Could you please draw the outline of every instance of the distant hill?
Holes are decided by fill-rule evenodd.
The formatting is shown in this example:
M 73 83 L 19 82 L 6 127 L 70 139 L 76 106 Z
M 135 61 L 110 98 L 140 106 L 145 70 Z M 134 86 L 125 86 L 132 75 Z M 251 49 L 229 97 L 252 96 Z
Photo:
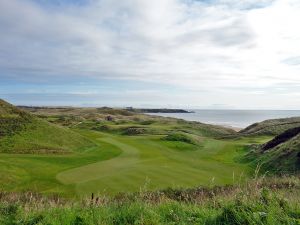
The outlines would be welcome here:
M 37 116 L 38 117 L 46 119 L 50 122 L 64 126 L 71 127 L 90 129 L 105 132 L 110 132 L 114 133 L 135 135 L 150 134 L 169 134 L 171 130 L 177 130 L 181 132 L 188 133 L 196 135 L 214 137 L 220 137 L 238 134 L 232 129 L 220 126 L 191 121 L 187 121 L 180 119 L 149 115 L 123 109 L 104 107 L 100 108 L 86 107 L 36 107 L 20 106 L 18 107 Z
M 292 128 L 280 134 L 268 142 L 260 146 L 258 146 L 250 152 L 247 156 L 248 158 L 253 160 L 254 162 L 262 164 L 262 167 L 264 171 L 266 170 L 283 173 L 290 172 L 300 172 L 300 126 L 298 127 Z
M 129 111 L 139 113 L 193 113 L 193 112 L 181 109 L 176 109 L 160 108 L 151 108 L 153 109 L 147 108 L 134 108 L 128 107 L 130 108 L 125 108 Z
M 101 107 L 97 108 L 95 107 L 49 107 L 29 106 L 18 106 L 18 108 L 22 109 L 29 112 L 47 116 L 54 115 L 79 115 L 87 117 L 92 117 L 99 114 L 108 115 L 118 115 L 129 116 L 134 114 L 135 113 L 128 111 L 130 110 L 125 109 L 106 107 Z
M 13 153 L 65 153 L 73 151 L 78 151 L 85 147 L 94 145 L 89 140 L 67 128 L 62 127 L 48 122 L 36 117 L 36 116 L 22 110 L 0 99 L 0 152 Z
M 239 134 L 244 135 L 269 135 L 271 136 L 278 135 L 287 130 L 293 128 L 300 126 L 300 117 L 290 117 L 292 118 L 288 118 L 276 119 L 268 120 L 258 123 L 253 124 L 244 129 L 240 131 L 239 130 Z

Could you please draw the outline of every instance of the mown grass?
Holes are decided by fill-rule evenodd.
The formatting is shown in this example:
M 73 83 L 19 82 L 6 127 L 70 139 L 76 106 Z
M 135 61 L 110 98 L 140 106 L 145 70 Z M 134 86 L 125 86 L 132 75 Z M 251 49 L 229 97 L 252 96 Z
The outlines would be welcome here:
M 97 224 L 196 224 L 218 225 L 216 224 L 240 225 L 253 224 L 267 224 L 271 225 L 282 224 L 299 224 L 300 220 L 300 201 L 299 197 L 300 189 L 299 177 L 285 177 L 283 178 L 263 178 L 252 180 L 246 183 L 232 186 L 209 188 L 183 189 L 169 189 L 153 192 L 143 190 L 137 193 L 131 194 L 120 194 L 112 198 L 105 196 L 93 196 L 82 201 L 73 201 L 62 199 L 55 197 L 49 198 L 30 193 L 19 194 L 5 193 L 0 193 L 0 224 L 47 224 L 52 225 L 86 224 L 90 225 Z
M 64 185 L 57 180 L 56 176 L 59 172 L 92 163 L 108 160 L 119 155 L 121 150 L 112 145 L 104 143 L 100 143 L 96 140 L 93 141 L 94 146 L 85 148 L 80 151 L 73 152 L 68 154 L 0 154 L 0 177 L 1 181 L 0 186 L 0 190 L 21 191 L 25 191 L 30 190 L 46 194 L 57 193 L 62 195 L 71 197 L 76 195 L 76 191 L 74 185 Z
M 74 184 L 79 195 L 85 195 L 92 192 L 97 193 L 115 194 L 124 191 L 132 192 L 137 191 L 146 184 L 149 189 L 153 190 L 170 187 L 194 187 L 202 184 L 205 185 L 213 184 L 214 185 L 229 184 L 233 182 L 234 176 L 238 179 L 245 179 L 250 172 L 246 164 L 242 164 L 235 160 L 242 152 L 239 151 L 241 145 L 234 142 L 230 143 L 211 139 L 205 139 L 201 145 L 195 145 L 183 142 L 162 140 L 160 136 L 138 136 L 126 137 L 102 133 L 100 141 L 111 144 L 122 150 L 122 154 L 110 160 L 91 164 L 64 171 L 57 175 L 58 180 L 67 185 Z M 97 131 L 94 135 L 100 135 Z
M 155 190 L 169 187 L 178 188 L 182 187 L 186 188 L 201 185 L 220 185 L 231 184 L 236 180 L 245 180 L 251 173 L 251 169 L 247 165 L 238 161 L 239 157 L 244 154 L 243 146 L 253 142 L 262 141 L 261 139 L 249 138 L 228 141 L 205 138 L 199 139 L 196 145 L 180 141 L 165 141 L 162 135 L 143 135 L 127 136 L 88 130 L 78 129 L 76 132 L 93 142 L 96 146 L 81 151 L 63 155 L 47 154 L 40 155 L 32 154 L 1 154 L 0 162 L 1 185 L 2 189 L 15 191 L 32 190 L 44 193 L 56 193 L 66 196 L 86 196 L 93 192 L 112 195 L 122 192 L 135 192 L 146 186 L 151 190 Z

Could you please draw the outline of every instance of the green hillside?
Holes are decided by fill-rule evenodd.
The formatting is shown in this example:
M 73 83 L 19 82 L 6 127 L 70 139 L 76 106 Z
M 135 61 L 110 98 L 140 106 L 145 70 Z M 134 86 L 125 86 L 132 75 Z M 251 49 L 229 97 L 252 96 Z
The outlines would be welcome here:
M 258 123 L 253 124 L 244 129 L 239 132 L 240 135 L 269 135 L 271 136 L 278 135 L 287 130 L 296 127 L 300 126 L 300 117 L 292 117 L 290 118 L 274 119 L 268 120 Z
M 278 120 L 272 123 L 269 121 L 254 125 L 238 134 L 233 130 L 219 126 L 130 112 L 123 109 L 101 108 L 64 108 L 24 107 L 19 109 L 1 100 L 1 122 L 0 155 L 0 178 L 2 190 L 17 191 L 32 190 L 42 193 L 57 193 L 68 196 L 76 196 L 80 197 L 96 193 L 115 195 L 121 192 L 135 192 L 141 189 L 154 190 L 172 187 L 181 188 L 195 187 L 199 185 L 209 186 L 231 184 L 237 180 L 241 182 L 253 173 L 252 165 L 263 161 L 266 168 L 279 166 L 270 162 L 275 162 L 291 170 L 295 167 L 297 151 L 293 151 L 288 161 L 279 161 L 283 158 L 283 148 L 287 145 L 297 149 L 299 137 L 292 132 L 286 136 L 269 141 L 274 137 L 273 133 L 278 131 L 274 124 L 280 122 L 282 127 L 297 123 L 296 119 Z M 247 155 L 250 165 L 241 161 L 250 146 L 259 146 Z M 263 152 L 259 149 L 265 146 L 271 146 L 271 148 Z M 8 153 L 28 153 L 26 154 L 6 154 Z M 256 135 L 244 135 L 243 132 L 251 134 Z M 272 128 L 273 132 L 266 132 Z
M 261 164 L 263 171 L 269 171 L 283 174 L 288 173 L 294 173 L 299 172 L 300 168 L 300 127 L 295 127 L 297 128 L 292 128 L 278 135 L 268 142 L 262 145 L 256 146 L 252 150 L 246 157 L 251 160 L 257 164 Z
M 25 112 L 2 100 L 0 100 L 0 152 L 11 153 L 64 153 L 81 150 L 83 148 L 95 145 L 92 142 L 80 135 L 68 129 L 48 122 L 38 118 L 30 113 Z
M 21 108 L 41 118 L 43 118 L 53 123 L 68 127 L 84 129 L 89 129 L 117 134 L 130 135 L 141 135 L 154 134 L 158 135 L 165 134 L 176 131 L 200 136 L 211 137 L 220 137 L 237 134 L 234 130 L 220 126 L 182 120 L 183 119 L 168 118 L 157 116 L 152 116 L 134 112 L 123 109 L 117 109 L 105 107 L 97 108 L 55 107 L 23 107 Z M 111 121 L 107 121 L 107 117 L 111 117 Z
M 84 196 L 96 193 L 114 195 L 120 192 L 135 192 L 143 188 L 154 190 L 171 187 L 194 187 L 198 185 L 220 185 L 233 183 L 235 179 L 243 180 L 251 174 L 251 169 L 245 164 L 241 163 L 237 160 L 245 153 L 244 145 L 266 142 L 265 138 L 252 137 L 235 140 L 225 140 L 220 137 L 237 133 L 232 130 L 224 127 L 175 119 L 130 112 L 123 109 L 99 108 L 48 108 L 24 107 L 20 110 L 6 103 L 2 103 L 3 118 L 13 117 L 20 119 L 19 128 L 10 134 L 2 135 L 0 143 L 2 152 L 19 153 L 23 152 L 29 154 L 0 154 L 0 177 L 2 190 L 17 191 L 32 190 L 42 193 L 57 193 L 68 196 Z M 16 110 L 18 115 L 12 116 L 11 110 Z M 67 153 L 69 154 L 52 154 L 53 152 Z M 41 152 L 47 154 L 36 154 Z M 28 110 L 26 114 L 23 110 Z M 26 121 L 22 120 L 28 117 Z

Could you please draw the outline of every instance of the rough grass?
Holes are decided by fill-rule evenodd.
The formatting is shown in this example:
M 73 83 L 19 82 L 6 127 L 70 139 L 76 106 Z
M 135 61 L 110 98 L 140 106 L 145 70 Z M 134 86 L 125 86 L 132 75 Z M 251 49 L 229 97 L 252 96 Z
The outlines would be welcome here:
M 224 187 L 206 188 L 201 188 L 185 190 L 174 190 L 170 189 L 154 192 L 142 191 L 132 194 L 120 194 L 112 198 L 94 195 L 90 198 L 79 202 L 62 199 L 55 197 L 47 198 L 31 193 L 18 194 L 6 193 L 0 193 L 0 220 L 1 224 L 48 224 L 52 225 L 87 224 L 150 224 L 205 224 L 209 225 L 226 224 L 230 225 L 261 224 L 271 225 L 282 224 L 299 224 L 300 220 L 299 178 L 295 177 L 278 178 L 258 179 L 252 180 L 243 185 L 237 185 Z
M 300 134 L 300 127 L 296 127 L 288 130 L 277 136 L 273 139 L 265 144 L 262 148 L 265 152 L 266 151 L 279 145 L 283 143 L 288 141 L 299 134 Z
M 171 141 L 175 141 L 187 143 L 192 144 L 196 144 L 196 141 L 191 137 L 185 134 L 181 133 L 172 133 L 162 138 L 162 140 Z
M 74 151 L 78 151 L 84 148 L 92 147 L 94 144 L 89 140 L 67 128 L 64 128 L 60 126 L 49 123 L 17 108 L 2 100 L 0 100 L 0 152 L 5 153 L 66 153 Z
M 0 138 L 1 138 L 8 135 L 13 135 L 18 132 L 22 130 L 26 127 L 26 125 L 32 122 L 33 117 L 29 114 L 11 105 L 0 99 Z
M 299 173 L 300 169 L 300 133 L 298 135 L 287 140 L 285 142 L 279 143 L 273 147 L 269 148 L 265 151 L 264 147 L 271 143 L 269 146 L 277 140 L 276 138 L 272 140 L 266 144 L 262 145 L 257 145 L 251 146 L 249 153 L 243 157 L 254 165 L 260 164 L 262 173 L 268 172 L 275 173 L 285 174 L 286 173 Z
M 60 127 L 41 120 L 34 117 L 23 129 L 12 135 L 7 135 L 1 138 L 0 139 L 0 152 L 7 153 L 34 153 L 38 154 L 43 153 L 69 153 L 73 151 L 80 151 L 86 148 L 94 146 L 93 142 L 76 133 L 72 131 L 67 128 Z
M 293 118 L 288 118 L 276 119 L 268 120 L 258 123 L 253 124 L 244 129 L 239 132 L 239 134 L 244 135 L 269 135 L 273 136 L 278 135 L 289 129 L 293 128 L 298 127 L 300 126 L 300 117 L 291 117 Z

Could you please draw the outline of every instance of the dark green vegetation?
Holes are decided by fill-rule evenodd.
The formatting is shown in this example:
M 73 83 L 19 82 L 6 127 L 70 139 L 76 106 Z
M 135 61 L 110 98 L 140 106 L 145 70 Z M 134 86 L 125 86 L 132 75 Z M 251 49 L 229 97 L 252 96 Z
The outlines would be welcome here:
M 100 196 L 93 196 L 80 202 L 62 199 L 55 197 L 47 198 L 31 193 L 16 194 L 10 193 L 0 193 L 0 224 L 5 224 L 9 225 L 14 224 L 36 224 L 59 225 L 82 224 L 92 225 L 95 224 L 141 224 L 145 225 L 160 224 L 184 224 L 229 225 L 244 225 L 251 224 L 259 225 L 263 224 L 274 225 L 280 225 L 285 224 L 296 225 L 300 223 L 300 180 L 296 177 L 281 177 L 283 178 L 254 179 L 240 185 L 222 187 L 187 189 L 183 190 L 179 189 L 166 189 L 161 191 L 149 192 L 144 190 L 137 193 L 129 194 L 120 194 L 114 197 Z
M 182 142 L 190 144 L 196 144 L 196 141 L 191 137 L 183 133 L 172 133 L 162 138 L 162 140 L 178 142 Z
M 295 127 L 297 128 L 292 128 L 275 137 L 275 138 L 268 142 L 264 145 L 263 145 L 262 149 L 265 151 L 270 150 L 270 149 L 275 147 L 295 137 L 299 134 L 300 134 L 300 127 Z
M 251 150 L 247 155 L 248 160 L 252 161 L 256 164 L 261 164 L 263 171 L 269 171 L 279 173 L 298 173 L 300 169 L 300 127 L 295 127 L 297 128 L 292 128 L 275 137 L 271 140 L 263 145 L 253 146 Z

